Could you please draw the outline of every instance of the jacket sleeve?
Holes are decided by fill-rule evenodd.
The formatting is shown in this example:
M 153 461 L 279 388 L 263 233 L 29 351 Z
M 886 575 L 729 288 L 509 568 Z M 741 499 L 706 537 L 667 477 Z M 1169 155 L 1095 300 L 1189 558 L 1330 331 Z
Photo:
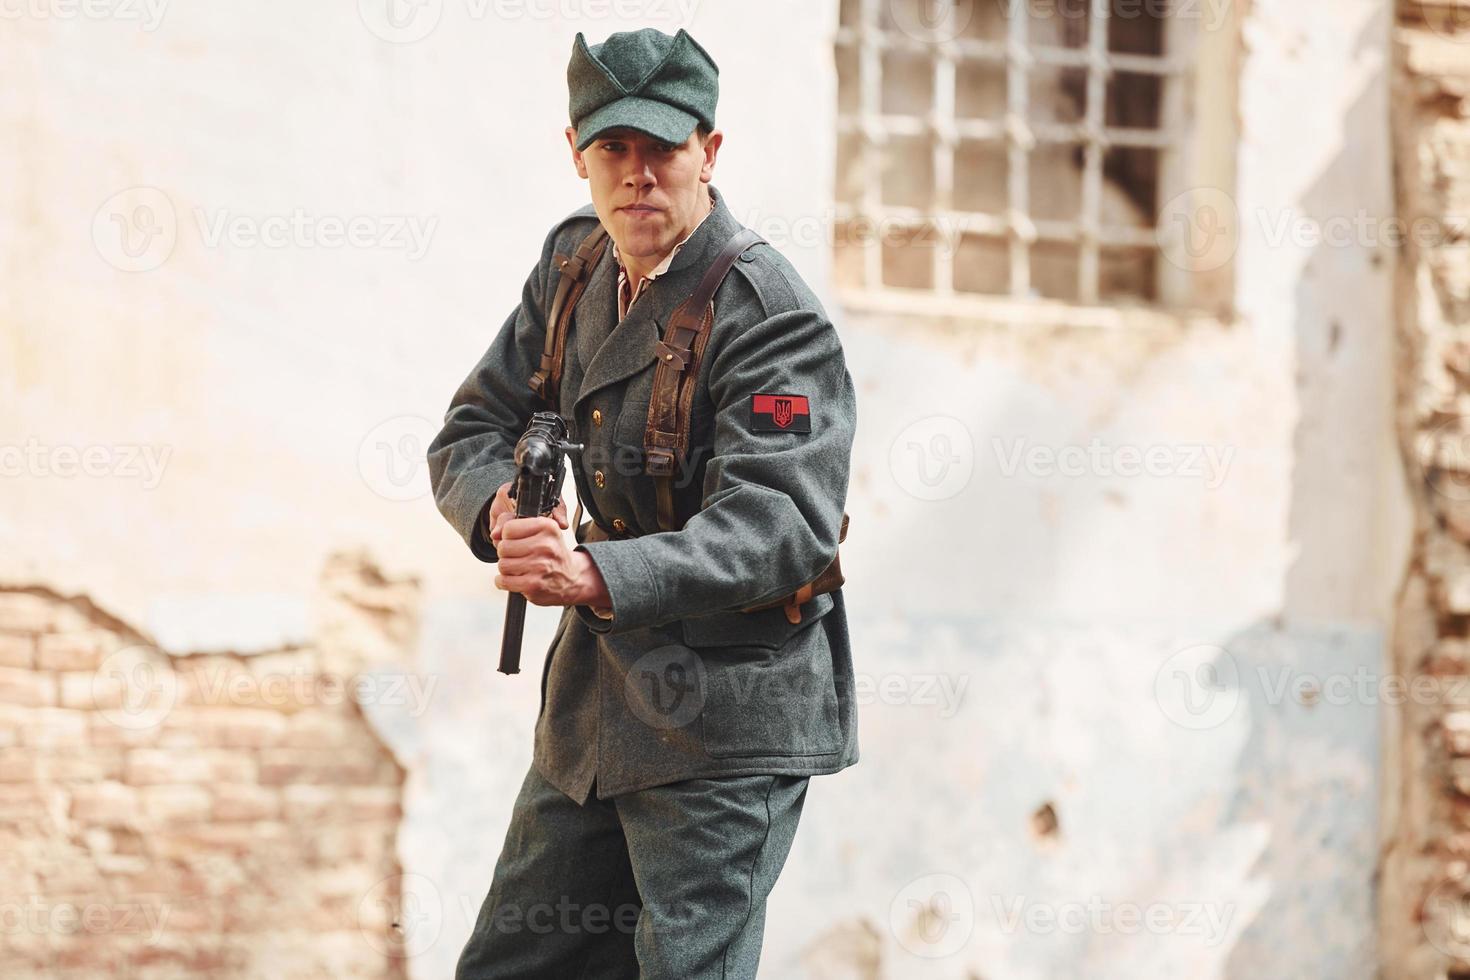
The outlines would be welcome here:
M 800 307 L 767 314 L 756 324 L 736 330 L 710 361 L 709 388 L 715 407 L 713 451 L 705 472 L 702 509 L 679 530 L 580 545 L 596 562 L 611 595 L 612 620 L 601 620 L 576 607 L 594 632 L 617 633 L 781 598 L 818 575 L 836 556 L 840 524 L 845 505 L 856 422 L 855 392 L 835 327 L 820 309 Z M 751 396 L 757 393 L 796 394 L 808 398 L 811 432 L 753 430 Z
M 438 508 L 481 561 L 494 562 L 499 558 L 485 531 L 483 517 L 499 486 L 515 477 L 514 449 L 539 404 L 527 381 L 539 363 L 545 340 L 544 299 L 556 230 L 544 242 L 540 259 L 525 283 L 520 304 L 509 316 L 479 362 L 459 386 L 447 410 L 443 427 L 426 450 L 430 479 Z

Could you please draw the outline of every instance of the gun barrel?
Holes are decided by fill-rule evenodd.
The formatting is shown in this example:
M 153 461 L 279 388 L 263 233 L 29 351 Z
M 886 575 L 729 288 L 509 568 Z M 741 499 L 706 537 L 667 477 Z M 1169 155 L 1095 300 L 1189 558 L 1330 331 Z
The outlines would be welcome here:
M 570 449 L 580 450 L 582 446 L 566 441 L 566 423 L 555 413 L 537 412 L 517 445 L 515 459 L 518 471 L 512 494 L 516 502 L 516 517 L 528 517 L 549 514 L 559 499 L 564 465 L 564 453 Z M 527 601 L 523 594 L 513 592 L 508 595 L 498 672 L 508 674 L 518 673 L 526 613 Z

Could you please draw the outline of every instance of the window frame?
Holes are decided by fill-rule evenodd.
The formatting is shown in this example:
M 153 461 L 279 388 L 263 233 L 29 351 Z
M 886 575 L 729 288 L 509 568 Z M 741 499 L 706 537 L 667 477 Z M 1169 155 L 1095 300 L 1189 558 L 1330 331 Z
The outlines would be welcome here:
M 857 112 L 843 112 L 840 76 L 836 132 L 858 138 L 858 202 L 833 200 L 839 229 L 865 222 L 871 227 L 917 230 L 944 226 L 1002 241 L 1008 251 L 1010 271 L 1007 292 L 985 293 L 954 289 L 954 250 L 942 244 L 932 249 L 931 287 L 924 289 L 883 284 L 883 245 L 867 237 L 854 247 L 861 253 L 861 286 L 833 282 L 843 304 L 859 310 L 896 311 L 908 306 L 937 316 L 1011 320 L 1022 306 L 1048 319 L 1117 322 L 1103 311 L 1133 310 L 1147 319 L 1232 315 L 1236 223 L 1228 227 L 1227 257 L 1196 258 L 1189 250 L 1191 227 L 1199 212 L 1235 186 L 1238 25 L 1233 3 L 1224 19 L 1206 31 L 1194 18 L 1175 13 L 1165 18 L 1163 56 L 1129 54 L 1107 50 L 1112 0 L 1090 0 L 1089 30 L 1085 48 L 1031 44 L 1029 0 L 961 0 L 1006 3 L 1006 40 L 959 38 L 954 26 L 955 6 L 947 4 L 930 40 L 880 26 L 881 0 L 854 0 L 858 22 L 837 27 L 833 37 L 834 56 L 847 48 L 856 53 Z M 1105 153 L 1110 147 L 1145 146 L 1160 153 L 1155 227 L 1105 226 L 1101 221 Z M 1031 216 L 1030 155 L 1040 144 L 1083 147 L 1080 211 L 1073 220 L 1036 219 Z M 1007 162 L 1004 214 L 957 210 L 953 207 L 955 158 L 962 139 L 1002 145 Z M 929 208 L 895 206 L 882 202 L 882 144 L 891 136 L 924 136 L 931 144 L 932 197 Z M 1163 81 L 1158 130 L 1105 126 L 1107 81 L 1117 72 L 1158 75 Z M 889 50 L 928 56 L 933 69 L 931 105 L 925 115 L 882 112 L 883 56 Z M 1037 68 L 1086 70 L 1086 116 L 1076 123 L 1040 122 L 1028 117 L 1032 74 Z M 1149 249 L 1154 253 L 1154 299 L 1099 299 L 1103 249 L 1113 246 Z M 1007 105 L 1002 119 L 956 118 L 956 68 L 963 61 L 1004 68 Z M 1031 251 L 1038 242 L 1064 243 L 1078 249 L 1076 302 L 1039 296 L 1031 280 Z

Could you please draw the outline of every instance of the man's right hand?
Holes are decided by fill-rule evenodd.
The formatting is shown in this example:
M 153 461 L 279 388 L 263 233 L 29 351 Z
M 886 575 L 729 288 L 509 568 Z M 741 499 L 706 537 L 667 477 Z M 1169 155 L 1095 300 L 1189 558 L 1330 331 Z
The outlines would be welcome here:
M 514 481 L 507 481 L 498 489 L 491 504 L 489 516 L 491 526 L 490 541 L 498 548 L 504 523 L 516 517 L 516 503 L 509 495 L 509 491 L 514 485 Z M 564 500 L 558 500 L 550 515 L 564 531 L 569 527 L 566 504 Z

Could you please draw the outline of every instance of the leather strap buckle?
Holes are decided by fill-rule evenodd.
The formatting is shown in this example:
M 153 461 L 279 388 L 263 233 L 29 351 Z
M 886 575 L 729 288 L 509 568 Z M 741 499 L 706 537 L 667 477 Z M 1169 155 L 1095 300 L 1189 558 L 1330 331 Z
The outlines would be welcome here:
M 645 448 L 645 473 L 650 476 L 661 477 L 670 477 L 674 474 L 675 454 L 671 449 L 653 447 L 655 448 Z
M 655 348 L 659 361 L 673 370 L 681 372 L 687 367 L 691 351 L 687 348 L 676 347 L 661 339 L 656 343 Z

